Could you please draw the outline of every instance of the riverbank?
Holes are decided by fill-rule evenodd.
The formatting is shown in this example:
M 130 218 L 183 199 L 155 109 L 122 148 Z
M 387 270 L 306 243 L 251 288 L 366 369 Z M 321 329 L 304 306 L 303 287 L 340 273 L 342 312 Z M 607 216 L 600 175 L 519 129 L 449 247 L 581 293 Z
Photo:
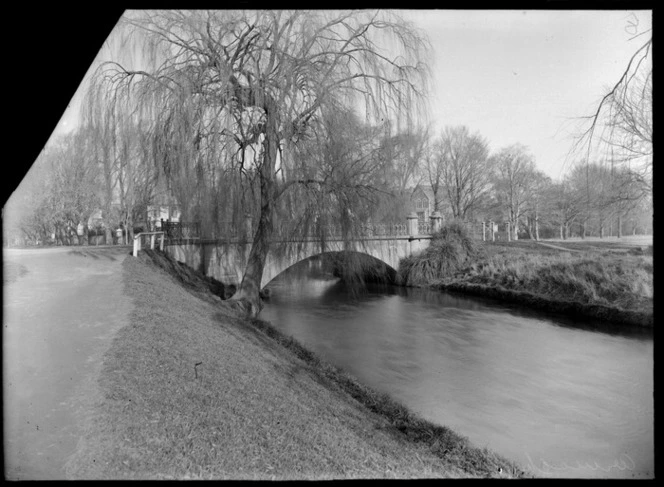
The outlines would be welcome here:
M 211 283 L 193 271 L 172 261 L 162 254 L 148 251 L 123 263 L 125 293 L 133 298 L 130 325 L 120 330 L 103 360 L 97 386 L 99 391 L 86 421 L 85 432 L 67 466 L 68 477 L 78 479 L 287 479 L 523 477 L 520 467 L 484 449 L 475 448 L 463 437 L 445 427 L 430 424 L 387 397 L 371 390 L 340 370 L 325 363 L 292 339 L 261 320 L 246 320 L 225 307 L 221 299 L 210 292 Z
M 421 255 L 409 258 L 399 270 L 403 283 L 454 292 L 498 299 L 531 308 L 576 317 L 583 317 L 626 326 L 652 327 L 654 323 L 653 312 L 653 264 L 652 247 L 633 247 L 610 241 L 581 241 L 552 243 L 529 241 L 495 242 L 473 242 L 453 228 Z

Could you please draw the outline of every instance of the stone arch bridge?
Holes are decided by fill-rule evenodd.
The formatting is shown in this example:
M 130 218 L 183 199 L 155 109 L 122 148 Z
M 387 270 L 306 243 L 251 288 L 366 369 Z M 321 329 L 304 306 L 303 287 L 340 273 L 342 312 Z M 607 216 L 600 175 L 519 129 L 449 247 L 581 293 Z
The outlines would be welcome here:
M 328 238 L 323 245 L 319 239 L 307 239 L 297 242 L 291 242 L 279 247 L 280 251 L 270 251 L 267 257 L 261 284 L 261 289 L 282 272 L 301 261 L 329 252 L 349 250 L 369 255 L 381 261 L 396 270 L 401 259 L 420 252 L 429 246 L 432 232 L 440 228 L 440 216 L 432 215 L 431 223 L 419 224 L 415 215 L 410 215 L 406 225 L 398 225 L 385 232 L 375 232 L 347 243 L 340 238 Z M 226 284 L 237 284 L 241 282 L 251 247 L 251 241 L 188 240 L 170 242 L 163 248 L 167 253 L 177 260 Z

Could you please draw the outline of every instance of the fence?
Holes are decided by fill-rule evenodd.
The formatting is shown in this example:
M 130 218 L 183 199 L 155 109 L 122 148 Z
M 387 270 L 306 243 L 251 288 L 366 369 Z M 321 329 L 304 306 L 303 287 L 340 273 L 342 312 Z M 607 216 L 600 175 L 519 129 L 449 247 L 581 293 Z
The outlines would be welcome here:
M 489 227 L 488 222 L 467 222 L 463 221 L 459 223 L 467 232 L 471 237 L 475 239 L 486 240 L 490 240 L 490 231 Z
M 513 238 L 513 232 L 510 231 L 510 222 L 504 222 L 500 223 L 491 221 L 476 222 L 462 221 L 457 221 L 456 223 L 464 228 L 466 231 L 472 238 L 485 241 L 511 241 Z

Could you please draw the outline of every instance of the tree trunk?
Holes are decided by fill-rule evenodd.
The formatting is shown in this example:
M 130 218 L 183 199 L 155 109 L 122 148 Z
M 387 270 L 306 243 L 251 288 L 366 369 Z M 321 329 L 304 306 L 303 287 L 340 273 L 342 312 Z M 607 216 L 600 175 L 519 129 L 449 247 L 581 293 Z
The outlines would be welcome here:
M 531 217 L 527 217 L 526 231 L 527 229 L 529 239 L 532 240 L 534 239 L 533 227 L 534 227 L 533 219 Z
M 619 214 L 618 217 L 618 228 L 617 237 L 620 238 L 622 237 L 622 215 Z
M 512 225 L 511 229 L 513 233 L 513 240 L 518 240 L 518 219 L 515 219 Z
M 267 130 L 263 145 L 263 161 L 260 172 L 260 193 L 261 201 L 260 216 L 245 270 L 240 286 L 229 301 L 233 301 L 237 306 L 251 317 L 257 317 L 262 307 L 260 296 L 260 288 L 265 264 L 274 228 L 274 208 L 276 192 L 276 185 L 274 174 L 279 143 L 279 139 L 274 112 L 270 110 L 267 116 Z
M 131 214 L 129 214 L 126 219 L 125 230 L 125 241 L 126 245 L 130 245 L 130 243 L 133 243 L 133 219 Z

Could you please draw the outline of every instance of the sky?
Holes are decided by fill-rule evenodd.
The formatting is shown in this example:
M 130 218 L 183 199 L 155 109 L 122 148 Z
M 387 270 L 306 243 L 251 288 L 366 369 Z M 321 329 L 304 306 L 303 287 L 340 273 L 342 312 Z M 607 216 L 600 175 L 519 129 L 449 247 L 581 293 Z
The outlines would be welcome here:
M 608 88 L 617 82 L 634 52 L 646 40 L 642 37 L 628 41 L 636 33 L 642 32 L 652 27 L 652 11 L 517 11 L 405 10 L 400 13 L 427 33 L 434 51 L 434 63 L 432 67 L 431 121 L 439 131 L 445 126 L 465 125 L 473 132 L 477 131 L 489 141 L 491 153 L 514 143 L 520 143 L 528 147 L 535 158 L 537 167 L 555 180 L 560 178 L 573 160 L 568 157 L 574 134 L 578 129 L 578 117 L 592 113 Z
M 653 12 L 645 10 L 551 10 L 398 10 L 399 14 L 426 32 L 432 47 L 432 78 L 430 98 L 430 120 L 436 134 L 444 127 L 463 125 L 485 137 L 492 153 L 516 142 L 525 145 L 534 157 L 538 168 L 554 179 L 560 179 L 574 159 L 568 155 L 578 129 L 578 117 L 593 113 L 601 98 L 620 77 L 634 52 L 644 41 L 643 36 L 630 40 L 634 35 L 651 29 Z M 76 94 L 55 131 L 59 133 L 67 131 L 76 125 L 80 94 Z

